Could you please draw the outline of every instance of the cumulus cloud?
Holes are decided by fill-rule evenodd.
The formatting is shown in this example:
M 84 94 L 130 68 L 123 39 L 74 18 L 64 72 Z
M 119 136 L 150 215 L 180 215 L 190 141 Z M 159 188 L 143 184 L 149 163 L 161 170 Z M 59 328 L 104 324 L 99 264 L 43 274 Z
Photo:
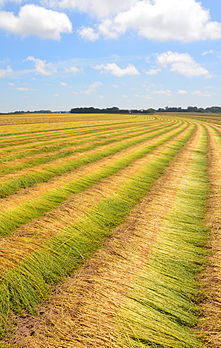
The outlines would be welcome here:
M 176 72 L 180 74 L 188 77 L 201 76 L 207 78 L 211 77 L 210 73 L 203 67 L 198 63 L 187 53 L 179 53 L 170 51 L 157 55 L 157 59 L 158 63 L 161 67 L 165 67 L 170 66 L 170 70 Z
M 146 74 L 149 75 L 156 75 L 157 74 L 162 70 L 158 68 L 154 68 L 156 69 L 151 69 L 148 71 L 146 71 Z
M 138 2 L 138 0 L 83 0 L 43 0 L 43 3 L 47 5 L 47 6 L 65 8 L 81 11 L 79 12 L 85 12 L 91 15 L 93 15 L 97 17 L 105 17 L 110 16 L 119 12 L 124 11 L 128 9 L 134 4 Z
M 116 63 L 111 63 L 104 65 L 104 64 L 95 66 L 97 67 L 94 68 L 100 70 L 104 73 L 105 72 L 109 72 L 113 75 L 117 77 L 122 77 L 128 75 L 139 75 L 139 72 L 133 64 L 127 64 L 129 65 L 125 68 L 123 68 L 119 67 Z
M 53 74 L 53 73 L 57 71 L 52 63 L 48 63 L 44 60 L 39 59 L 32 56 L 28 56 L 26 59 L 26 61 L 30 61 L 34 62 L 34 71 L 39 74 L 44 76 L 48 76 Z
M 44 38 L 59 40 L 61 33 L 72 33 L 72 25 L 69 19 L 66 14 L 46 9 L 43 7 L 31 4 L 21 7 L 17 17 L 11 12 L 4 11 L 0 11 L 0 28 L 18 35 L 24 36 L 35 35 Z
M 116 6 L 117 15 L 103 19 L 98 27 L 101 34 L 107 38 L 114 38 L 125 33 L 128 30 L 134 30 L 140 35 L 148 39 L 164 41 L 171 40 L 176 40 L 185 42 L 189 42 L 198 40 L 219 39 L 221 38 L 221 23 L 216 21 L 212 21 L 209 10 L 202 7 L 201 3 L 195 0 L 138 0 L 136 1 L 127 3 L 125 10 L 119 5 Z M 84 3 L 84 6 L 90 13 L 89 6 L 85 6 L 85 3 L 89 4 L 89 1 L 78 0 Z M 100 4 L 96 7 L 102 9 Z M 112 5 L 113 0 L 109 1 Z M 77 2 L 69 0 L 69 2 Z M 94 4 L 95 1 L 90 1 Z M 65 0 L 62 1 L 64 4 Z M 100 0 L 106 2 L 108 1 Z
M 7 66 L 6 69 L 0 69 L 0 78 L 6 77 L 8 75 L 12 73 L 12 70 L 10 66 Z
M 93 28 L 89 27 L 85 27 L 78 30 L 78 34 L 82 37 L 81 38 L 91 41 L 94 41 L 98 39 L 99 38 L 99 34 L 95 32 L 95 30 Z

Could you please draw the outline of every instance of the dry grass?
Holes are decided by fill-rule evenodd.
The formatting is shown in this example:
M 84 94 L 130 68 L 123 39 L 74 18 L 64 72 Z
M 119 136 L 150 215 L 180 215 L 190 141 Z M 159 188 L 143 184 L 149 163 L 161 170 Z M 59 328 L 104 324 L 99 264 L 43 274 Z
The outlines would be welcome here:
M 172 204 L 176 193 L 191 157 L 192 150 L 198 140 L 199 130 L 192 140 L 187 144 L 161 177 L 154 185 L 148 195 L 135 208 L 126 220 L 124 224 L 116 228 L 114 236 L 108 239 L 103 247 L 72 276 L 59 287 L 55 289 L 48 306 L 39 308 L 40 315 L 37 319 L 26 316 L 20 319 L 15 341 L 19 347 L 55 347 L 59 348 L 72 347 L 80 348 L 87 347 L 110 347 L 114 339 L 115 320 L 116 314 L 125 300 L 128 289 L 133 278 L 145 265 L 152 242 L 161 226 L 162 218 Z
M 210 229 L 210 240 L 208 247 L 211 251 L 211 255 L 208 259 L 208 265 L 206 270 L 202 275 L 201 279 L 204 290 L 204 299 L 202 307 L 202 318 L 199 327 L 200 332 L 210 347 L 219 348 L 221 347 L 221 148 L 217 141 L 218 137 L 216 138 L 210 127 L 207 127 L 210 135 L 209 172 L 210 184 L 211 190 L 208 203 L 208 207 L 206 217 L 207 222 Z
M 101 199 L 116 191 L 126 180 L 134 175 L 143 167 L 145 163 L 154 159 L 167 147 L 173 143 L 187 132 L 186 130 L 182 135 L 178 135 L 158 147 L 140 159 L 135 161 L 127 167 L 123 169 L 118 173 L 108 178 L 103 180 L 81 193 L 74 195 L 58 208 L 46 213 L 43 217 L 33 221 L 19 228 L 10 235 L 0 239 L 0 262 L 0 273 L 15 266 L 32 252 L 42 246 L 43 243 L 49 238 L 54 235 L 68 224 L 72 223 L 85 214 L 89 209 L 92 206 Z M 126 152 L 129 154 L 147 145 L 153 142 L 151 141 L 135 147 Z M 114 157 L 115 160 L 119 160 L 122 156 L 121 152 Z M 100 164 L 95 164 L 93 170 L 97 169 Z M 48 184 L 43 185 L 49 189 L 52 187 Z M 113 162 L 113 158 L 112 157 L 106 164 Z M 85 175 L 89 173 L 88 169 L 85 170 Z M 83 175 L 82 171 L 79 176 Z
M 7 197 L 0 201 L 0 209 L 8 209 L 13 207 L 25 201 L 31 200 L 40 196 L 41 194 L 66 183 L 89 173 L 95 170 L 99 167 L 102 167 L 107 165 L 113 161 L 117 160 L 133 152 L 151 144 L 157 139 L 161 139 L 166 134 L 157 136 L 147 140 L 139 144 L 134 145 L 121 151 L 114 154 L 106 157 L 98 161 L 88 164 L 73 171 L 54 178 L 49 181 L 42 183 L 36 184 L 29 188 L 23 189 L 15 194 Z M 168 135 L 174 132 L 174 130 L 168 131 Z M 99 150 L 94 149 L 96 150 L 90 151 L 90 153 L 94 153 Z M 64 160 L 60 161 L 64 163 Z M 152 135 L 154 136 L 154 131 Z M 101 149 L 104 150 L 104 147 Z

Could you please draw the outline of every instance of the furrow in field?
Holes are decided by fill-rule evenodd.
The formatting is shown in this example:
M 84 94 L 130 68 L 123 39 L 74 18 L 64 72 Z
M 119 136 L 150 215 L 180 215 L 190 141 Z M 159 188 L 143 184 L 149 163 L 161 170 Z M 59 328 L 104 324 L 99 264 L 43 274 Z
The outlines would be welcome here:
M 159 135 L 140 144 L 132 146 L 100 160 L 88 164 L 71 172 L 55 178 L 45 183 L 34 184 L 31 188 L 27 188 L 15 194 L 5 198 L 0 201 L 2 209 L 8 208 L 12 208 L 14 206 L 33 199 L 39 196 L 43 193 L 47 193 L 50 190 L 56 188 L 76 179 L 88 174 L 89 172 L 93 172 L 95 170 L 99 167 L 103 167 L 109 164 L 113 161 L 122 158 L 122 156 L 126 156 L 135 151 L 141 149 L 145 146 L 150 146 L 152 142 L 154 142 L 159 138 L 163 137 L 163 133 Z M 165 133 L 165 135 L 168 131 L 168 135 L 173 131 L 168 129 Z
M 116 325 L 115 321 L 117 312 L 123 301 L 135 272 L 144 266 L 152 241 L 161 225 L 162 217 L 171 205 L 176 191 L 199 135 L 198 129 L 192 139 L 188 142 L 162 175 L 153 185 L 148 194 L 132 211 L 124 223 L 114 229 L 112 237 L 105 242 L 104 246 L 73 275 L 57 288 L 52 296 L 48 305 L 40 309 L 41 315 L 36 318 L 25 316 L 20 319 L 16 335 L 15 342 L 20 347 L 43 347 L 43 341 L 45 347 L 110 347 L 114 336 L 113 331 Z
M 76 127 L 76 123 L 67 123 L 67 126 L 63 128 L 56 128 L 54 124 L 51 129 L 46 129 L 46 127 L 47 123 L 43 122 L 43 125 L 40 127 L 44 129 L 38 129 L 33 130 L 33 125 L 30 130 L 30 131 L 25 130 L 27 131 L 20 133 L 10 133 L 0 134 L 0 138 L 13 137 L 11 138 L 16 137 L 16 139 L 20 137 L 37 136 L 40 132 L 43 136 L 44 133 L 64 133 L 70 131 L 74 131 L 79 132 L 79 130 L 82 131 L 90 132 L 90 129 L 103 127 L 122 126 L 127 125 L 125 126 L 130 127 L 130 124 L 136 123 L 136 120 L 135 122 L 130 120 L 131 121 L 123 122 L 110 122 L 104 123 L 103 121 L 100 125 L 99 122 L 95 122 L 92 124 L 86 124 L 88 125 L 82 124 L 83 125 L 78 124 Z
M 111 131 L 99 133 L 96 133 L 96 135 L 83 137 L 72 137 L 72 136 L 68 139 L 60 141 L 56 139 L 52 142 L 49 143 L 53 145 L 48 146 L 45 142 L 43 148 L 42 145 L 38 148 L 37 143 L 34 149 L 33 148 L 27 151 L 21 152 L 16 151 L 17 147 L 14 148 L 13 155 L 8 156 L 8 160 L 12 160 L 17 157 L 22 159 L 26 154 L 27 158 L 28 156 L 40 153 L 40 154 L 46 152 L 46 155 L 50 155 L 48 152 L 56 150 L 64 149 L 71 146 L 76 146 L 76 148 L 81 147 L 86 144 L 92 141 L 108 141 L 109 137 L 121 136 L 134 133 L 135 137 L 137 132 L 138 136 L 140 132 L 141 135 L 143 130 L 144 135 L 146 130 L 148 132 L 155 129 L 159 129 L 164 126 L 161 124 L 154 127 L 150 127 L 144 126 L 130 130 Z M 4 157 L 2 157 L 1 161 L 4 161 Z M 7 162 L 5 165 L 7 166 Z M 25 161 L 25 159 L 22 160 Z
M 8 318 L 8 314 L 11 310 L 18 311 L 24 308 L 30 311 L 41 301 L 46 297 L 50 287 L 49 284 L 56 282 L 80 266 L 84 260 L 90 256 L 103 242 L 107 237 L 111 235 L 113 228 L 120 224 L 135 205 L 151 188 L 155 180 L 159 178 L 164 170 L 170 163 L 193 134 L 193 126 L 185 134 L 168 147 L 152 160 L 147 162 L 141 170 L 123 184 L 114 194 L 104 198 L 100 201 L 87 212 L 86 216 L 71 224 L 51 238 L 37 251 L 33 253 L 22 261 L 20 265 L 2 275 L 1 292 L 0 304 L 2 325 L 4 326 L 4 320 Z
M 111 132 L 116 133 L 125 130 L 125 127 L 110 127 L 105 129 L 99 130 L 95 127 L 95 131 L 90 133 L 86 133 L 82 135 L 77 134 L 77 135 L 72 134 L 66 137 L 64 136 L 58 140 L 59 139 L 46 140 L 42 143 L 35 142 L 30 144 L 23 145 L 11 146 L 9 148 L 5 148 L 0 151 L 1 156 L 5 155 L 6 160 L 8 155 L 9 160 L 11 156 L 7 154 L 13 152 L 13 154 L 18 155 L 23 152 L 27 152 L 28 153 L 33 154 L 35 149 L 40 150 L 44 149 L 49 151 L 52 147 L 52 151 L 56 145 L 61 146 L 61 147 L 66 145 L 64 144 L 67 143 L 75 141 L 84 141 L 87 139 L 89 140 L 100 136 L 104 136 L 110 134 Z M 144 125 L 134 125 L 129 128 L 130 129 L 134 129 L 147 126 L 154 127 L 153 125 L 146 124 Z
M 62 160 L 57 160 L 55 165 L 45 165 L 39 166 L 34 170 L 31 171 L 27 169 L 27 173 L 10 180 L 6 181 L 0 183 L 0 197 L 3 198 L 9 196 L 14 193 L 24 188 L 30 187 L 37 183 L 46 182 L 55 177 L 59 176 L 77 169 L 90 163 L 95 162 L 120 151 L 128 148 L 135 145 L 143 142 L 149 139 L 155 135 L 165 132 L 165 130 L 161 130 L 155 133 L 137 137 L 131 140 L 126 140 L 119 141 L 117 145 L 112 146 L 108 145 L 103 147 L 102 149 L 94 150 L 87 152 L 86 154 L 80 155 L 76 158 L 76 157 L 65 162 Z M 177 125 L 171 128 L 179 128 Z
M 198 276 L 205 262 L 206 250 L 205 245 L 208 239 L 208 231 L 204 220 L 209 189 L 207 172 L 208 166 L 207 154 L 208 150 L 207 131 L 203 128 L 198 144 L 192 153 L 192 159 L 184 176 L 171 208 L 164 217 L 162 227 L 155 240 L 145 267 L 134 280 L 128 293 L 128 297 L 122 309 L 118 314 L 118 326 L 116 343 L 113 347 L 145 347 L 156 346 L 177 348 L 182 347 L 196 348 L 205 347 L 199 336 L 196 334 L 195 327 L 199 319 L 200 286 Z
M 210 137 L 209 167 L 208 176 L 209 174 L 210 192 L 207 208 L 206 219 L 210 233 L 210 240 L 207 247 L 211 250 L 211 254 L 208 258 L 208 266 L 201 276 L 201 280 L 203 288 L 204 297 L 202 305 L 202 316 L 200 324 L 198 328 L 200 333 L 205 339 L 209 347 L 220 348 L 221 346 L 221 214 L 221 138 L 211 127 L 207 127 Z
M 21 224 L 21 218 L 26 225 L 21 228 L 16 230 L 13 234 L 0 240 L 0 262 L 1 260 L 0 272 L 14 266 L 31 252 L 42 245 L 45 240 L 55 234 L 66 225 L 72 223 L 83 214 L 100 199 L 108 194 L 115 191 L 127 180 L 140 170 L 148 161 L 152 161 L 157 156 L 167 147 L 174 142 L 176 138 L 181 137 L 181 135 L 177 135 L 175 139 L 174 137 L 168 139 L 164 138 L 156 144 L 155 149 L 146 147 L 131 154 L 124 157 L 124 161 L 120 160 L 113 162 L 108 166 L 84 177 L 81 177 L 80 181 L 75 181 L 75 188 L 76 192 L 74 192 L 74 183 L 69 183 L 66 189 L 72 185 L 72 189 L 65 198 L 68 200 L 58 208 L 52 209 L 60 203 L 56 200 L 59 196 L 59 190 L 50 193 L 47 199 L 44 194 L 40 202 L 28 202 L 22 206 L 15 208 L 14 213 L 11 209 L 5 224 L 8 228 L 11 223 L 11 218 L 13 221 L 12 229 L 16 227 L 15 223 L 18 218 L 17 227 Z M 29 220 L 41 216 L 44 212 L 45 205 L 47 208 L 45 212 L 54 209 L 38 220 L 27 224 Z M 65 187 L 63 187 L 60 192 L 64 192 Z M 36 215 L 32 215 L 38 211 L 41 211 Z M 27 215 L 26 221 L 25 214 Z
M 71 135 L 70 137 L 58 139 L 55 138 L 54 140 L 45 141 L 44 144 L 40 143 L 40 144 L 36 143 L 30 146 L 18 146 L 10 147 L 10 150 L 5 149 L 0 152 L 1 158 L 1 163 L 5 161 L 10 161 L 14 159 L 19 159 L 24 157 L 46 152 L 52 152 L 55 150 L 59 150 L 65 148 L 66 146 L 83 144 L 84 142 L 88 141 L 88 142 L 94 139 L 104 139 L 110 135 L 124 134 L 128 128 L 124 128 L 118 129 L 112 128 L 108 130 L 98 131 L 90 135 L 86 134 L 82 136 L 75 136 Z M 135 125 L 130 127 L 128 131 L 135 132 L 140 129 L 146 128 L 150 129 L 162 125 L 162 122 L 154 125 L 147 125 L 149 124 L 141 125 Z M 12 155 L 8 155 L 9 151 L 14 153 Z
M 80 153 L 95 149 L 101 146 L 109 145 L 113 143 L 118 142 L 122 140 L 135 137 L 146 134 L 151 132 L 151 129 L 140 130 L 138 129 L 132 132 L 129 131 L 118 134 L 109 135 L 105 140 L 103 139 L 100 140 L 95 138 L 94 141 L 89 142 L 85 141 L 82 147 L 82 142 L 77 147 L 77 143 L 74 147 L 66 147 L 65 151 L 56 152 L 51 154 L 50 153 L 46 155 L 42 156 L 35 156 L 37 157 L 32 156 L 31 159 L 27 157 L 22 160 L 18 161 L 13 161 L 9 166 L 7 162 L 1 166 L 0 173 L 4 175 L 3 180 L 7 179 L 7 174 L 16 172 L 20 170 L 19 175 L 22 170 L 27 168 L 34 167 L 39 165 L 48 163 L 54 161 L 58 159 L 69 157 L 75 153 Z M 164 127 L 155 127 L 154 130 L 160 129 Z
M 160 138 L 159 139 L 136 150 L 130 151 L 127 155 L 125 154 L 122 160 L 122 154 L 119 154 L 115 161 L 111 160 L 106 166 L 101 168 L 95 166 L 95 171 L 87 171 L 84 176 L 80 176 L 74 180 L 68 182 L 62 186 L 49 190 L 31 200 L 26 200 L 25 202 L 8 209 L 4 209 L 1 213 L 0 225 L 1 235 L 5 235 L 33 219 L 39 218 L 47 212 L 55 208 L 56 208 L 73 195 L 83 191 L 101 180 L 113 175 L 129 165 L 134 161 L 139 159 L 150 153 L 149 160 L 150 160 L 159 147 L 165 147 L 168 142 L 174 141 L 173 139 L 179 136 L 184 130 L 180 130 Z M 3 252 L 2 256 L 5 257 L 5 253 Z
M 5 140 L 4 141 L 0 141 L 0 146 L 5 150 L 9 148 L 10 149 L 11 145 L 14 149 L 14 146 L 23 146 L 27 143 L 29 147 L 31 143 L 33 146 L 36 142 L 40 144 L 41 144 L 47 141 L 53 140 L 54 138 L 58 139 L 67 138 L 75 136 L 84 136 L 90 134 L 97 133 L 99 128 L 100 127 L 94 126 L 95 127 L 90 130 L 86 129 L 88 130 L 81 131 L 77 130 L 75 131 L 61 132 L 58 134 L 51 134 L 50 136 L 41 134 L 38 137 L 37 135 L 28 137 L 29 138 L 19 139 L 21 140 L 16 139 L 16 142 L 14 139 L 9 141 Z M 120 127 L 118 126 L 110 126 L 102 128 L 99 131 L 102 131 L 114 129 L 118 129 L 125 128 L 126 125 L 121 125 Z M 129 129 L 135 125 L 136 124 L 133 124 L 127 127 Z

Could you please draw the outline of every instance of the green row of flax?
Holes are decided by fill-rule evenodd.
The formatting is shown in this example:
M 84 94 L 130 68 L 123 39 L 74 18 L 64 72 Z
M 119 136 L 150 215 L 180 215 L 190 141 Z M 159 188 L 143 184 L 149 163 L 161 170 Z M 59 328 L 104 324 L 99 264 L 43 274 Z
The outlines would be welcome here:
M 70 160 L 58 165 L 53 165 L 41 170 L 31 172 L 6 181 L 0 183 L 0 198 L 6 197 L 20 190 L 20 189 L 30 187 L 37 183 L 47 182 L 49 180 L 57 176 L 59 176 L 72 171 L 90 163 L 95 162 L 123 150 L 152 138 L 154 136 L 151 134 L 147 135 L 141 136 L 137 139 L 128 140 L 124 142 L 111 147 L 106 148 L 102 151 L 98 151 L 91 154 L 86 154 L 79 157 L 75 159 Z M 165 131 L 164 129 L 159 131 L 154 134 L 156 136 L 162 135 Z M 170 129 L 180 127 L 176 125 Z
M 20 159 L 29 156 L 37 154 L 46 153 L 62 149 L 68 146 L 80 145 L 87 141 L 90 141 L 94 139 L 103 139 L 107 136 L 118 134 L 124 134 L 126 128 L 121 126 L 122 127 L 110 127 L 94 131 L 88 134 L 80 135 L 76 135 L 72 134 L 67 137 L 62 138 L 58 140 L 55 136 L 53 140 L 49 140 L 42 142 L 38 143 L 38 142 L 29 143 L 23 146 L 19 145 L 20 146 L 12 146 L 9 148 L 3 149 L 0 153 L 1 157 L 0 161 L 3 162 L 10 161 L 16 159 Z M 135 131 L 140 129 L 140 130 L 144 128 L 149 129 L 153 129 L 158 126 L 162 125 L 162 122 L 158 122 L 153 125 L 148 123 L 146 123 L 139 125 L 133 124 L 135 125 L 130 125 L 129 130 Z M 171 125 L 174 123 L 170 123 Z
M 15 207 L 4 210 L 0 213 L 0 236 L 5 235 L 35 218 L 38 218 L 45 213 L 58 206 L 72 195 L 80 192 L 99 182 L 101 180 L 115 174 L 119 171 L 138 159 L 141 158 L 183 131 L 189 125 L 186 125 L 180 129 L 173 131 L 172 134 L 167 134 L 163 137 L 159 139 L 154 139 L 152 143 L 139 150 L 135 151 L 127 156 L 91 173 L 69 182 L 55 189 L 49 190 L 49 191 L 30 201 L 24 203 Z M 166 129 L 163 133 L 167 133 Z
M 194 328 L 196 326 L 199 314 L 199 303 L 201 296 L 199 283 L 197 277 L 202 268 L 206 252 L 204 247 L 208 238 L 207 229 L 204 218 L 209 187 L 207 173 L 208 162 L 207 157 L 207 134 L 203 128 L 198 145 L 193 152 L 191 161 L 188 166 L 177 193 L 173 206 L 163 219 L 163 225 L 152 248 L 145 268 L 135 280 L 128 295 L 128 299 L 119 315 L 119 338 L 117 347 L 168 347 L 179 348 L 183 347 L 194 348 L 205 347 L 196 334 Z
M 102 128 L 96 127 L 94 125 L 92 129 L 78 130 L 80 129 L 75 130 L 69 130 L 65 132 L 64 131 L 58 132 L 54 132 L 56 133 L 48 135 L 50 134 L 42 135 L 44 134 L 36 135 L 38 134 L 23 137 L 21 136 L 14 139 L 14 137 L 11 139 L 1 140 L 0 143 L 1 148 L 18 145 L 30 144 L 30 143 L 38 141 L 40 143 L 42 143 L 46 141 L 51 139 L 53 140 L 54 138 L 59 139 L 71 137 L 76 136 L 81 136 L 96 133 L 97 131 L 106 130 L 118 129 L 127 127 L 129 129 L 132 125 L 122 124 L 124 125 L 118 125 L 114 126 L 114 125 L 106 127 L 103 124 Z
M 69 225 L 47 241 L 39 250 L 34 252 L 28 257 L 17 267 L 4 273 L 1 278 L 0 293 L 0 308 L 1 330 L 4 334 L 4 326 L 8 316 L 11 311 L 19 312 L 23 309 L 33 312 L 36 305 L 47 297 L 51 284 L 61 280 L 65 276 L 69 274 L 82 264 L 84 260 L 96 250 L 102 243 L 107 236 L 111 235 L 113 228 L 122 222 L 126 216 L 139 200 L 146 195 L 156 179 L 160 177 L 165 169 L 183 146 L 190 138 L 194 131 L 193 125 L 183 134 L 171 144 L 154 159 L 146 163 L 138 173 L 129 179 L 113 194 L 101 200 L 85 214 L 85 217 L 80 219 L 74 223 Z
M 54 160 L 64 158 L 70 156 L 75 153 L 80 153 L 92 150 L 98 147 L 103 146 L 131 138 L 135 137 L 152 132 L 156 129 L 156 130 L 162 128 L 163 126 L 157 127 L 153 129 L 147 130 L 137 130 L 133 132 L 124 131 L 119 134 L 116 134 L 110 138 L 110 134 L 109 136 L 96 137 L 90 140 L 91 143 L 85 146 L 67 150 L 68 151 L 61 151 L 44 156 L 40 156 L 30 160 L 30 159 L 26 161 L 22 161 L 22 163 L 11 164 L 6 166 L 6 165 L 0 169 L 0 175 L 5 175 L 22 169 L 36 166 L 48 163 Z M 65 142 L 61 147 L 63 148 L 69 146 L 75 146 L 89 141 L 82 141 L 69 143 Z M 5 159 L 1 159 L 0 162 L 4 160 Z M 55 146 L 58 148 L 60 145 Z M 13 157 L 11 155 L 11 160 Z M 45 153 L 45 147 L 44 150 Z
M 30 134 L 31 135 L 36 133 L 57 132 L 61 131 L 62 132 L 70 130 L 75 130 L 79 131 L 79 129 L 85 130 L 86 129 L 104 127 L 108 127 L 111 123 L 111 127 L 114 125 L 125 125 L 129 126 L 129 124 L 134 123 L 136 122 L 133 120 L 126 121 L 120 122 L 110 122 L 110 119 L 108 123 L 102 122 L 101 124 L 97 124 L 97 122 L 96 122 L 91 125 L 87 124 L 85 126 L 85 122 L 84 121 L 84 125 L 76 125 L 76 122 L 71 122 L 72 126 L 70 126 L 70 122 L 66 122 L 64 127 L 60 128 L 60 124 L 59 123 L 58 127 L 55 127 L 56 122 L 55 124 L 50 124 L 50 128 L 46 128 L 48 127 L 48 122 L 41 124 L 39 129 L 36 129 L 36 125 L 35 123 L 35 128 L 31 127 L 28 131 L 23 129 L 20 133 L 15 129 L 14 133 L 12 131 L 4 133 L 0 133 L 0 137 L 14 136 L 18 136 L 26 134 Z M 147 120 L 150 121 L 155 121 L 151 119 L 149 119 Z M 16 126 L 12 124 L 11 126 L 16 127 Z

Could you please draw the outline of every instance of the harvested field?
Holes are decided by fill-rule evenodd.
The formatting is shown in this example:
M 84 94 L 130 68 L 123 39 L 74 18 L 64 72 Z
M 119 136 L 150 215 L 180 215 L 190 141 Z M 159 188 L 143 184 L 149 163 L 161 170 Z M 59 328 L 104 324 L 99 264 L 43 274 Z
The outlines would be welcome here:
M 220 127 L 216 124 L 189 116 L 103 115 L 24 115 L 8 117 L 0 116 L 0 278 L 0 347 L 45 347 L 49 348 L 82 347 L 129 348 L 134 347 L 221 347 L 221 330 L 220 215 L 221 188 L 220 177 Z

